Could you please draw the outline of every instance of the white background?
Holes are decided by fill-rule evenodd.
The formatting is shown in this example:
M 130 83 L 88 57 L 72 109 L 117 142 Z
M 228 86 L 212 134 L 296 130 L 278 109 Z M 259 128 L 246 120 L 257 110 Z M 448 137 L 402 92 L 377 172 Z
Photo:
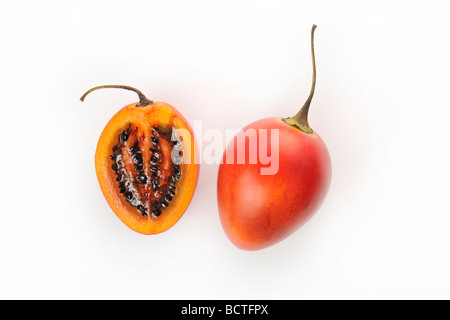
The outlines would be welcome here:
M 450 216 L 449 85 L 449 26 L 447 1 L 295 1 L 281 0 L 173 1 L 42 1 L 6 1 L 0 10 L 1 68 L 0 247 L 0 298 L 121 299 L 383 299 L 450 298 Z M 89 87 L 105 84 L 124 84 L 138 87 L 152 99 L 169 103 L 181 110 L 191 123 L 202 121 L 203 129 L 236 129 L 263 117 L 285 117 L 295 114 L 308 95 L 311 81 L 310 30 L 312 23 L 319 25 L 316 31 L 317 87 L 310 114 L 310 123 L 328 145 L 333 165 L 333 179 L 327 199 L 315 217 L 288 239 L 260 252 L 239 251 L 226 237 L 219 222 L 216 200 L 216 164 L 203 164 L 196 193 L 188 211 L 174 227 L 158 236 L 143 236 L 132 231 L 115 216 L 102 196 L 95 174 L 94 157 L 97 140 L 108 120 L 124 105 L 138 100 L 132 92 L 116 90 L 97 91 L 81 103 L 78 99 Z

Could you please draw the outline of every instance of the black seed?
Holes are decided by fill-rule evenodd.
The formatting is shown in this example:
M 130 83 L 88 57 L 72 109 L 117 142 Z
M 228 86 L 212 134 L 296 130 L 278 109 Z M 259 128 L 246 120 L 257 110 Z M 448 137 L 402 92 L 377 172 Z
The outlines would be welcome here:
M 176 188 L 175 189 L 175 184 L 172 182 L 171 181 L 168 185 L 170 189 L 171 189 L 175 190 Z
M 126 142 L 128 139 L 128 133 L 127 131 L 123 131 L 120 135 L 119 140 L 120 138 L 120 142 Z
M 140 150 L 138 142 L 136 142 L 129 150 L 129 152 L 133 154 L 139 151 L 140 151 Z
M 136 164 L 135 171 L 142 171 L 144 168 L 144 166 L 141 162 L 140 164 Z
M 153 144 L 158 144 L 159 141 L 157 137 L 153 136 L 152 135 L 151 140 Z
M 179 181 L 179 176 L 174 175 L 174 176 L 171 177 L 172 181 L 175 182 Z
M 156 146 L 155 148 L 154 146 L 150 148 L 150 152 L 155 153 L 157 151 Z
M 160 216 L 161 214 L 161 210 L 159 209 L 155 210 L 152 212 L 152 214 L 155 218 L 156 217 Z
M 155 191 L 159 190 L 160 187 L 157 179 L 153 179 L 152 182 L 152 187 L 153 191 Z
M 133 200 L 133 193 L 129 191 L 125 193 L 125 196 L 127 200 L 131 201 L 132 198 Z
M 119 187 L 120 189 L 125 188 L 125 181 L 123 181 L 119 183 Z
M 113 147 L 112 151 L 115 152 L 117 151 L 119 146 L 117 145 Z
M 138 183 L 145 184 L 147 182 L 147 178 L 144 173 L 140 173 L 137 177 L 137 179 Z
M 147 216 L 147 208 L 141 204 L 137 206 L 137 208 L 143 216 Z
M 168 195 L 166 195 L 164 199 L 166 202 L 170 202 L 172 200 L 172 196 Z
M 110 159 L 114 161 L 116 159 L 116 155 L 114 154 L 110 156 Z
M 141 152 L 140 151 L 136 153 L 131 157 L 133 158 L 135 162 L 137 161 L 142 162 L 143 160 L 143 156 Z
M 126 192 L 126 188 L 124 187 L 123 186 L 120 190 L 120 193 L 123 194 Z
M 120 168 L 124 167 L 124 163 L 123 160 L 116 160 L 116 165 L 117 163 L 118 168 Z
M 137 157 L 142 157 L 142 152 L 139 150 L 135 152 L 132 154 L 132 157 L 133 159 Z
M 157 158 L 154 156 L 152 156 L 149 163 L 153 166 L 157 164 Z
M 159 159 L 160 155 L 160 154 L 156 152 L 152 155 L 156 158 Z
M 116 163 L 115 163 L 112 165 L 112 169 L 115 171 L 119 170 L 118 169 L 118 167 Z
M 170 205 L 166 202 L 164 200 L 161 204 L 161 208 L 164 209 L 165 209 Z
M 176 176 L 180 176 L 181 174 L 179 167 L 177 167 L 179 166 L 175 167 L 174 172 Z
M 150 168 L 151 172 L 155 172 L 156 173 L 158 169 L 156 166 L 153 166 Z
M 117 177 L 117 182 L 122 182 L 123 176 L 122 174 L 118 174 Z
M 176 193 L 172 190 L 168 190 L 168 194 L 173 197 L 175 194 Z
M 124 180 L 124 185 L 126 188 L 130 188 L 131 184 L 131 182 L 127 180 L 125 182 Z

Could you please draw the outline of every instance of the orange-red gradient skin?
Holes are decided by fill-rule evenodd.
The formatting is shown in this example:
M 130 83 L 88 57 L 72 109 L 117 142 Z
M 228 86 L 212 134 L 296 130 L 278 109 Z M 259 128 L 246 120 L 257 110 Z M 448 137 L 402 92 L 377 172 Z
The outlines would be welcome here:
M 271 164 L 261 164 L 259 157 L 256 164 L 248 164 L 249 143 L 245 143 L 246 159 L 245 164 L 237 164 L 238 144 L 235 136 L 234 143 L 230 143 L 224 153 L 218 174 L 218 206 L 221 223 L 227 236 L 238 248 L 246 250 L 259 250 L 272 245 L 284 239 L 295 231 L 309 219 L 320 206 L 329 188 L 331 177 L 331 163 L 328 151 L 324 143 L 316 133 L 306 134 L 286 124 L 280 118 L 266 118 L 250 124 L 243 129 L 240 134 L 250 129 L 255 129 L 258 137 L 258 153 L 260 137 L 259 129 L 268 129 L 267 150 L 279 151 L 279 164 L 278 173 L 271 175 L 261 175 L 260 168 L 267 168 Z M 279 139 L 272 147 L 270 135 L 273 129 L 279 129 Z M 227 163 L 226 155 L 230 148 L 234 148 L 234 163 Z

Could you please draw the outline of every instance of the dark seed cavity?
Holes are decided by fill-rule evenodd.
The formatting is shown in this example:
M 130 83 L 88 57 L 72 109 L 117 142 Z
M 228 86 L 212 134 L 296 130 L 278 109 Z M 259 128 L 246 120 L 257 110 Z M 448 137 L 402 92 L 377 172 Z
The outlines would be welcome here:
M 180 148 L 181 142 L 177 140 L 171 141 L 172 134 L 171 130 L 161 129 L 157 127 L 153 127 L 151 135 L 146 137 L 143 131 L 139 131 L 137 128 L 130 125 L 127 130 L 120 131 L 118 139 L 120 143 L 112 148 L 113 154 L 109 155 L 112 162 L 111 167 L 116 174 L 116 178 L 118 189 L 128 203 L 132 206 L 136 208 L 136 212 L 145 217 L 150 215 L 154 218 L 161 216 L 161 211 L 167 208 L 172 200 L 176 193 L 176 184 L 181 178 L 181 172 L 180 167 L 171 157 L 174 150 L 177 154 L 181 154 Z M 148 149 L 140 149 L 146 139 L 149 139 L 153 145 Z M 170 145 L 173 150 L 166 150 L 167 143 Z M 169 160 L 170 168 L 166 167 Z

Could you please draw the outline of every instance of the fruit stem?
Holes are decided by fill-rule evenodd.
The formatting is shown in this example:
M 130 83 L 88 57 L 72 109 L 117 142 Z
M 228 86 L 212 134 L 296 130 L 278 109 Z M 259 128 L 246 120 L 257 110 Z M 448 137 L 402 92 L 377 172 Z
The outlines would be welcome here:
M 309 96 L 300 110 L 295 116 L 288 118 L 283 119 L 284 122 L 290 125 L 295 127 L 305 133 L 311 134 L 313 131 L 309 125 L 308 120 L 308 114 L 312 99 L 314 94 L 316 82 L 316 68 L 314 46 L 314 32 L 317 26 L 314 24 L 311 31 L 311 47 L 312 59 L 313 71 L 312 84 Z
M 144 94 L 140 91 L 134 88 L 129 86 L 119 85 L 101 85 L 103 86 L 98 86 L 90 89 L 79 99 L 83 102 L 86 96 L 90 93 L 94 91 L 99 89 L 110 88 L 115 88 L 128 90 L 133 91 L 138 94 L 140 100 L 137 106 L 142 107 L 153 104 L 153 101 L 150 100 L 146 98 Z

